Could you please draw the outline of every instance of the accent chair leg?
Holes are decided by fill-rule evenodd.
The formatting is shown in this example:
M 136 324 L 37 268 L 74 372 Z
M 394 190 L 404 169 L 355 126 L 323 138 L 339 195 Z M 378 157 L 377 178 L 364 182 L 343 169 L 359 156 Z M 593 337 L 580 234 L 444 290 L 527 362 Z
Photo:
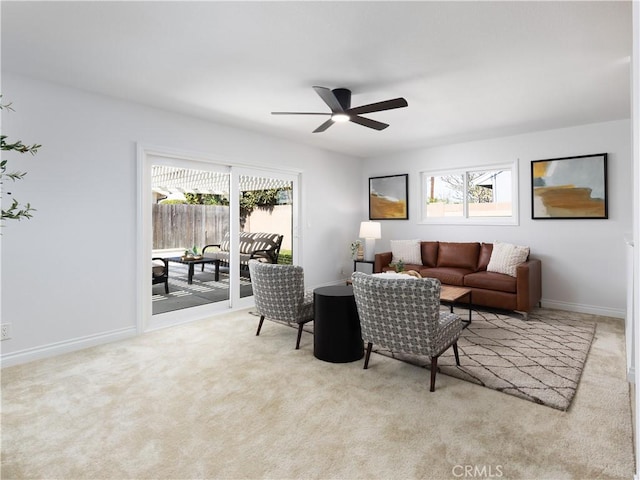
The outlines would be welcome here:
M 256 336 L 259 336 L 263 323 L 265 317 L 263 316 L 265 315 L 261 315 L 259 322 L 258 328 L 256 334 Z
M 459 354 L 458 349 L 457 342 L 454 342 L 452 345 L 454 352 L 455 359 L 456 361 L 456 365 L 460 366 Z
M 369 361 L 372 348 L 372 342 L 368 342 L 366 352 L 364 365 L 364 369 L 367 369 Z
M 435 388 L 435 383 L 437 368 L 438 357 L 432 357 L 431 360 L 431 366 L 430 387 L 430 392 L 434 392 Z
M 296 350 L 299 349 L 303 328 L 304 323 L 299 323 L 297 338 L 296 345 Z
M 165 293 L 168 294 L 169 294 L 169 290 L 168 279 L 164 281 L 165 289 Z

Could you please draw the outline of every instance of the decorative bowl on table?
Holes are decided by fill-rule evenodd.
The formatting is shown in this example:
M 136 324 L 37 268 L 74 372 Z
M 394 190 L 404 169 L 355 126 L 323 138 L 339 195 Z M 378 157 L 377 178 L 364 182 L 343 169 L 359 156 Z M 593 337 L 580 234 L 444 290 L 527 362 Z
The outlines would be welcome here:
M 186 254 L 188 255 L 183 255 L 181 258 L 182 261 L 190 261 L 202 259 L 204 257 L 201 255 Z

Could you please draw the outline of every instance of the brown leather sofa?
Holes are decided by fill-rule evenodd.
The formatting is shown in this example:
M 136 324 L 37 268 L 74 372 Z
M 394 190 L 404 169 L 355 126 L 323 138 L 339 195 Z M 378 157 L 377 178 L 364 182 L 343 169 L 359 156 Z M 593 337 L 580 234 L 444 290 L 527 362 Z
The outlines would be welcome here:
M 528 258 L 527 261 L 517 266 L 516 277 L 486 270 L 493 250 L 493 243 L 463 243 L 424 241 L 421 245 L 422 265 L 404 264 L 404 270 L 416 270 L 424 277 L 438 278 L 443 284 L 468 288 L 472 290 L 473 305 L 521 312 L 525 314 L 541 302 L 541 260 Z M 394 267 L 390 265 L 392 258 L 392 252 L 375 254 L 374 272 L 394 271 Z

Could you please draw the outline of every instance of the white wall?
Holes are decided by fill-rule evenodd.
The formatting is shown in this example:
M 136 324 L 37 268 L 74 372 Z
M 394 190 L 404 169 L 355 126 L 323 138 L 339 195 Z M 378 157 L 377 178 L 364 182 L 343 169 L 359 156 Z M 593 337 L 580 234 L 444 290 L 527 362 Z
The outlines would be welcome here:
M 3 112 L 3 134 L 26 143 L 41 142 L 42 148 L 35 157 L 16 157 L 10 168 L 29 171 L 26 179 L 13 185 L 10 190 L 19 201 L 31 203 L 37 210 L 31 220 L 7 223 L 2 232 L 2 323 L 11 323 L 12 339 L 0 343 L 4 366 L 17 358 L 24 359 L 133 334 L 136 326 L 136 236 L 140 227 L 136 222 L 136 142 L 219 158 L 223 162 L 249 164 L 302 171 L 302 250 L 307 287 L 338 281 L 344 268 L 350 268 L 349 247 L 361 218 L 360 202 L 365 188 L 358 185 L 361 177 L 361 160 L 299 145 L 262 135 L 14 75 L 3 72 L 3 100 L 12 102 L 16 112 Z M 344 226 L 353 226 L 353 232 Z
M 291 235 L 286 233 L 292 230 L 292 205 L 275 205 L 272 209 L 268 210 L 258 209 L 254 209 L 247 218 L 245 224 L 244 231 L 253 232 L 270 232 L 285 233 L 281 245 L 281 250 L 291 250 L 292 246 Z
M 29 201 L 37 210 L 32 220 L 8 223 L 2 230 L 2 323 L 12 323 L 12 339 L 1 343 L 3 365 L 134 334 L 137 316 L 135 266 L 136 237 L 139 227 L 136 222 L 136 144 L 157 145 L 218 158 L 223 162 L 302 170 L 302 252 L 308 288 L 337 281 L 352 269 L 348 246 L 357 237 L 359 222 L 367 217 L 367 178 L 372 175 L 410 173 L 410 221 L 383 221 L 383 239 L 377 242 L 377 251 L 387 250 L 389 238 L 418 238 L 451 241 L 509 241 L 532 246 L 532 253 L 543 260 L 543 300 L 546 305 L 623 317 L 625 305 L 625 274 L 623 237 L 631 232 L 632 173 L 629 120 L 414 151 L 364 161 L 205 121 L 4 73 L 2 99 L 13 102 L 16 112 L 3 112 L 3 135 L 44 145 L 36 157 L 18 157 L 10 167 L 28 171 L 26 179 L 9 187 L 19 201 Z M 478 227 L 417 225 L 420 169 L 465 166 L 471 163 L 501 163 L 520 158 L 520 227 Z M 530 160 L 601 152 L 609 153 L 609 220 L 537 221 L 530 220 Z
M 505 241 L 530 246 L 532 255 L 542 260 L 543 305 L 555 308 L 620 317 L 624 317 L 626 305 L 626 271 L 624 238 L 632 235 L 633 188 L 630 120 L 618 121 L 445 146 L 411 151 L 377 158 L 365 163 L 366 176 L 408 173 L 410 186 L 409 194 L 410 212 L 408 221 L 389 220 L 381 222 L 383 238 L 376 243 L 376 251 L 389 251 L 389 239 L 419 238 L 425 240 L 456 241 Z M 507 163 L 519 159 L 519 226 L 422 225 L 418 223 L 420 216 L 420 174 L 421 170 L 463 167 L 479 164 Z M 608 176 L 609 220 L 531 220 L 530 162 L 534 160 L 608 152 Z

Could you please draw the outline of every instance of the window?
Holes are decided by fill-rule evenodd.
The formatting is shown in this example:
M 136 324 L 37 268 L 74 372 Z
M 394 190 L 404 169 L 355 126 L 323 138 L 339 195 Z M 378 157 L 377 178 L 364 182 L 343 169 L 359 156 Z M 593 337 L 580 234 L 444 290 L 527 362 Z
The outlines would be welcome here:
M 422 203 L 422 223 L 506 224 L 518 224 L 518 215 L 517 162 L 509 164 L 442 171 L 426 171 L 421 173 Z

